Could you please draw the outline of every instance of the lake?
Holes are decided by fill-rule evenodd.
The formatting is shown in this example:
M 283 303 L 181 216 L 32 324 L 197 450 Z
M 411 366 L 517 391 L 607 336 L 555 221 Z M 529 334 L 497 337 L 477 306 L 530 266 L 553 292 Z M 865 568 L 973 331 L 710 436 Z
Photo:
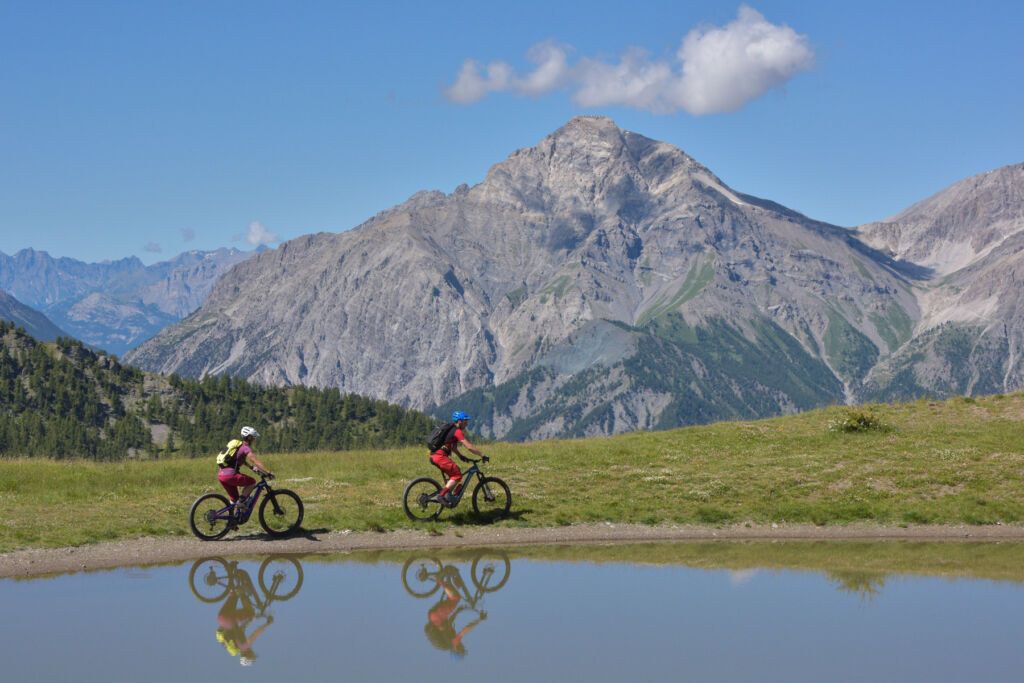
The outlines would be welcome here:
M 636 544 L 348 554 L 228 558 L 0 582 L 5 628 L 0 646 L 5 680 L 154 681 L 215 680 L 677 681 L 1020 681 L 1024 676 L 1020 623 L 1024 609 L 1024 543 L 805 542 L 640 543 Z

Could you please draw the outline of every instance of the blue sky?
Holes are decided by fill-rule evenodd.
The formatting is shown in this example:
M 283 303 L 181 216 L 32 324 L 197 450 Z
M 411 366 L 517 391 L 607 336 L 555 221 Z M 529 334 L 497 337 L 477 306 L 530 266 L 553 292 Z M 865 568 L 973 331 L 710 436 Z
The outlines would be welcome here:
M 1015 2 L 801 2 L 783 0 L 586 2 L 263 2 L 256 0 L 65 2 L 0 0 L 0 251 L 10 254 L 27 247 L 91 262 L 137 255 L 149 264 L 189 249 L 247 248 L 260 239 L 273 244 L 311 232 L 341 232 L 425 189 L 450 192 L 461 183 L 478 184 L 492 164 L 536 143 L 577 114 L 606 114 L 623 128 L 679 146 L 737 190 L 771 199 L 820 220 L 851 226 L 887 217 L 965 177 L 1024 160 L 1024 4 Z

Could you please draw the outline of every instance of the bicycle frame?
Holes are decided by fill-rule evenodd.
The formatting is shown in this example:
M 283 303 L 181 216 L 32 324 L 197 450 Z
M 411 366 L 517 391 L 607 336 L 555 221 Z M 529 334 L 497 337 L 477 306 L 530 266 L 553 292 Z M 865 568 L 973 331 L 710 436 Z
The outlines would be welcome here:
M 474 464 L 463 473 L 462 482 L 460 487 L 458 493 L 450 492 L 453 500 L 453 509 L 460 503 L 463 496 L 470 487 L 473 476 L 478 476 L 482 481 L 485 475 L 479 468 L 479 460 L 470 460 Z M 442 469 L 442 486 L 446 484 L 449 479 Z M 488 498 L 491 498 L 489 490 L 485 492 Z
M 226 519 L 234 521 L 237 525 L 241 525 L 247 522 L 254 510 L 261 494 L 266 488 L 268 495 L 272 494 L 272 490 L 266 478 L 261 478 L 253 490 L 246 499 L 248 501 L 244 515 L 240 517 L 236 515 L 236 507 L 233 502 L 227 506 L 217 510 L 216 515 L 218 519 Z

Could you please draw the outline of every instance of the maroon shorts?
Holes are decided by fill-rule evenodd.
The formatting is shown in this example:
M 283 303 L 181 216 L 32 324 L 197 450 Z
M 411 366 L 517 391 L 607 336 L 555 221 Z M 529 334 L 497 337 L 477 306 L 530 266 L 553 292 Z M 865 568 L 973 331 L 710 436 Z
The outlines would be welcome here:
M 455 463 L 442 449 L 430 455 L 431 461 L 442 470 L 442 472 L 452 480 L 457 481 L 463 477 L 460 469 Z
M 236 472 L 235 474 L 218 476 L 218 480 L 227 492 L 231 501 L 235 501 L 238 497 L 238 487 L 244 487 L 256 484 L 255 479 L 249 476 Z

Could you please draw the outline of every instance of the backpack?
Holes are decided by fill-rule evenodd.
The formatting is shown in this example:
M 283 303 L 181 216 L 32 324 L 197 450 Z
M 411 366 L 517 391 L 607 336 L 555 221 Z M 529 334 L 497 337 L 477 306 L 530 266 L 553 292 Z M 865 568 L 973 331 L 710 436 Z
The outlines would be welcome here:
M 456 428 L 456 423 L 449 421 L 435 426 L 426 443 L 432 454 L 433 453 L 445 446 L 450 440 Z
M 244 442 L 240 440 L 234 439 L 229 441 L 225 449 L 219 453 L 216 459 L 217 465 L 222 468 L 228 467 L 235 468 L 236 452 Z

